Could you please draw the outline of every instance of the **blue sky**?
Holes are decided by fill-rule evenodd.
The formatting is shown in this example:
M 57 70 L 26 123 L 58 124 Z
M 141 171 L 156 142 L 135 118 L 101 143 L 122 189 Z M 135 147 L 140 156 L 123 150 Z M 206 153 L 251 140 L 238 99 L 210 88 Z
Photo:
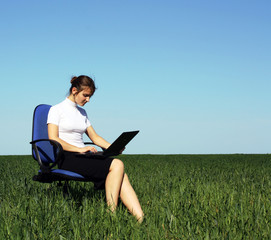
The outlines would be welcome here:
M 75 75 L 86 74 L 94 78 L 98 89 L 91 101 L 85 108 L 96 131 L 111 143 L 122 131 L 139 129 L 141 133 L 127 146 L 126 153 L 177 154 L 242 153 L 270 153 L 271 145 L 271 113 L 270 109 L 271 63 L 270 1 L 233 0 L 225 1 L 140 0 L 134 1 L 125 0 L 33 1 L 10 0 L 0 2 L 1 54 L 0 58 L 1 70 L 1 120 L 0 155 L 31 154 L 30 147 L 33 109 L 40 103 L 55 104 L 65 99 L 68 90 L 70 78 Z

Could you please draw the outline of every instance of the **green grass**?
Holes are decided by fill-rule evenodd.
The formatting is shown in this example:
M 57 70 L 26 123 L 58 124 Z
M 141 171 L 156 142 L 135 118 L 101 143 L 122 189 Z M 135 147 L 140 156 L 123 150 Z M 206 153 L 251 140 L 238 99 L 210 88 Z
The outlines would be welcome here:
M 136 221 L 121 203 L 116 214 L 112 215 L 108 213 L 105 201 L 104 191 L 94 191 L 92 183 L 76 182 L 70 182 L 70 194 L 64 197 L 62 188 L 55 184 L 43 184 L 32 181 L 32 176 L 38 171 L 38 166 L 31 156 L 0 156 L 0 239 L 116 239 L 271 239 L 271 163 L 270 155 L 124 155 L 119 157 L 124 161 L 127 173 L 137 193 L 146 216 L 145 220 L 140 226 Z

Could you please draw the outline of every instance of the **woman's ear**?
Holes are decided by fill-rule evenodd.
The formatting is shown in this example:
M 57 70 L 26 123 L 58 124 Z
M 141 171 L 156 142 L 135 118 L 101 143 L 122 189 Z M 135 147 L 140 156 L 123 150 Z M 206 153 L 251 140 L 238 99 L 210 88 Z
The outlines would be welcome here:
M 72 90 L 72 95 L 76 95 L 78 92 L 77 88 L 75 87 L 73 87 Z

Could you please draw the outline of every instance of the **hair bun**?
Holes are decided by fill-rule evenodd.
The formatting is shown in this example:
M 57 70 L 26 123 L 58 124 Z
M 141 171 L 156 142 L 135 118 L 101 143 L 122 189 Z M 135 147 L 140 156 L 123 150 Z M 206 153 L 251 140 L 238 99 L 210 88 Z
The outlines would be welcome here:
M 73 77 L 72 78 L 70 82 L 71 84 L 78 78 L 75 76 Z

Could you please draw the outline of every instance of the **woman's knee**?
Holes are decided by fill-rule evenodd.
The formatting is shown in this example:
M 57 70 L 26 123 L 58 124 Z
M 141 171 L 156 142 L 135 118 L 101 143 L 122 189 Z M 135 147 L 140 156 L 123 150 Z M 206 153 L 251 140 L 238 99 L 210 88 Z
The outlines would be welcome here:
M 110 171 L 118 171 L 124 173 L 124 164 L 121 160 L 117 159 L 113 159 L 113 160 L 110 167 Z

